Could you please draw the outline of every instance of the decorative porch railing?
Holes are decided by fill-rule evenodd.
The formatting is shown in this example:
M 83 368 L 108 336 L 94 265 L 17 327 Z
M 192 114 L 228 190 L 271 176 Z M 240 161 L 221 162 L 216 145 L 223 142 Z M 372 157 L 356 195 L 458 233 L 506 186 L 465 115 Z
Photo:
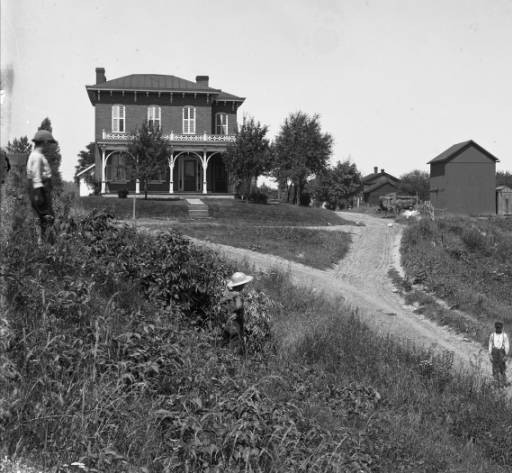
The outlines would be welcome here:
M 162 135 L 165 140 L 172 142 L 207 142 L 228 143 L 236 141 L 236 135 L 217 135 L 204 133 L 202 134 L 178 134 L 171 132 L 170 134 Z M 106 141 L 117 142 L 121 142 L 125 143 L 133 140 L 134 136 L 126 133 L 114 133 L 116 132 L 109 133 L 103 130 L 102 135 L 102 139 Z

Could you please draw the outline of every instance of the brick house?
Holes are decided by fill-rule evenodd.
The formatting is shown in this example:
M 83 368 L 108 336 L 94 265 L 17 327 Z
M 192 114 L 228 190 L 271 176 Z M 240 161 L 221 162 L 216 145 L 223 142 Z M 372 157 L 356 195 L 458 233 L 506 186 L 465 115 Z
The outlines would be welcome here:
M 389 174 L 382 168 L 379 172 L 377 167 L 374 167 L 374 172 L 362 178 L 363 188 L 363 198 L 364 202 L 370 205 L 379 205 L 379 197 L 392 192 L 398 192 L 398 187 L 400 183 L 399 179 Z
M 197 76 L 194 82 L 170 75 L 134 74 L 110 80 L 106 79 L 104 68 L 96 68 L 96 84 L 86 86 L 88 97 L 95 110 L 95 135 L 96 151 L 94 172 L 96 180 L 101 183 L 101 193 L 105 194 L 124 189 L 140 193 L 139 182 L 132 178 L 133 158 L 127 151 L 133 132 L 146 120 L 151 124 L 159 126 L 168 144 L 167 162 L 149 184 L 150 193 L 175 194 L 179 193 L 224 194 L 233 194 L 233 188 L 222 160 L 221 153 L 226 150 L 227 145 L 235 140 L 237 128 L 237 111 L 245 99 L 209 86 L 209 76 Z
M 472 140 L 468 140 L 454 145 L 444 151 L 430 161 L 430 199 L 434 208 L 442 209 L 454 214 L 481 215 L 487 215 L 496 214 L 496 163 L 500 160 Z

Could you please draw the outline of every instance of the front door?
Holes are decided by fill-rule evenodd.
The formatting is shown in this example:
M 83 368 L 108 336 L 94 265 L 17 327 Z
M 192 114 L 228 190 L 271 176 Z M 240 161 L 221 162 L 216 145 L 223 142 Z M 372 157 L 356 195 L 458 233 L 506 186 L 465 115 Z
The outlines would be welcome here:
M 197 192 L 197 159 L 184 159 L 184 192 Z

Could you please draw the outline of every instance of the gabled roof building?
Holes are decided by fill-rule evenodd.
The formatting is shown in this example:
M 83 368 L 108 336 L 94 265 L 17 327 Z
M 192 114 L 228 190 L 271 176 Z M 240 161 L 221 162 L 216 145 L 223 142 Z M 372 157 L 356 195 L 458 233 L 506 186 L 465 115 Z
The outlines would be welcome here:
M 428 162 L 430 166 L 430 199 L 434 208 L 441 209 L 451 213 L 473 215 L 490 215 L 496 213 L 496 163 L 499 159 L 471 139 L 454 145 L 450 147 Z
M 145 120 L 151 125 L 159 127 L 168 143 L 168 156 L 160 171 L 156 173 L 149 186 L 151 193 L 233 194 L 233 188 L 222 160 L 221 154 L 230 143 L 234 142 L 237 130 L 237 111 L 246 99 L 209 86 L 209 76 L 197 75 L 195 82 L 171 75 L 145 74 L 133 74 L 109 80 L 105 79 L 105 68 L 96 68 L 96 84 L 86 86 L 87 95 L 95 111 L 95 140 L 96 146 L 95 177 L 101 184 L 101 193 L 105 194 L 124 189 L 139 192 L 139 183 L 133 179 L 133 158 L 128 152 L 128 146 L 133 137 L 133 132 L 140 127 Z
M 363 177 L 362 181 L 363 185 L 363 198 L 364 202 L 370 205 L 379 205 L 379 197 L 392 192 L 397 192 L 400 180 L 388 173 L 383 168 L 379 172 L 377 167 L 374 167 L 374 172 L 368 175 Z

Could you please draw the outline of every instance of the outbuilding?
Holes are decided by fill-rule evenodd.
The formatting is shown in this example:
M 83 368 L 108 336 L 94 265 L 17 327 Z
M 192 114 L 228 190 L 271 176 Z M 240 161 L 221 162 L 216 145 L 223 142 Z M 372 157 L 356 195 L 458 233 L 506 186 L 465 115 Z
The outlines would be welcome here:
M 454 145 L 441 153 L 430 161 L 430 199 L 434 209 L 442 209 L 450 213 L 470 215 L 491 215 L 496 214 L 496 165 L 498 158 L 472 140 L 468 140 Z
M 512 215 L 512 188 L 507 186 L 503 185 L 496 188 L 496 210 L 498 215 Z
M 400 182 L 398 178 L 389 174 L 383 168 L 379 172 L 377 167 L 374 167 L 374 171 L 373 173 L 363 177 L 362 181 L 363 185 L 363 199 L 366 204 L 373 205 L 379 205 L 379 197 L 393 192 L 397 192 Z
M 80 197 L 88 196 L 94 193 L 94 185 L 90 183 L 93 179 L 95 170 L 95 164 L 93 164 L 77 173 L 75 177 L 78 187 Z

